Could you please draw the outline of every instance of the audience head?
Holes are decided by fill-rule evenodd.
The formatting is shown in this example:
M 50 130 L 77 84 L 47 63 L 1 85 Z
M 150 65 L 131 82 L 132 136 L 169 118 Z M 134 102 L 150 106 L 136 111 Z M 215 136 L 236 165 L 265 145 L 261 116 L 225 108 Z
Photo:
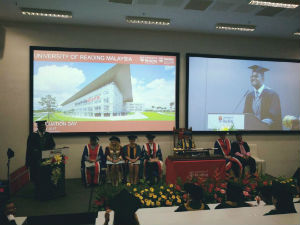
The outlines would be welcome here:
M 90 137 L 90 143 L 92 146 L 96 146 L 98 144 L 99 138 L 97 136 L 93 135 L 91 136 Z
M 237 184 L 236 183 L 228 182 L 226 194 L 227 201 L 229 201 L 239 203 L 243 203 L 244 201 L 243 189 Z
M 224 140 L 226 137 L 226 132 L 222 131 L 220 132 L 219 133 L 219 137 Z
M 153 143 L 155 136 L 151 134 L 147 134 L 146 137 L 149 143 Z
M 16 212 L 16 208 L 14 202 L 11 202 L 13 201 L 6 199 L 4 199 L 0 201 L 0 206 L 1 214 L 3 214 L 7 216 L 10 215 L 14 215 L 15 217 Z
M 264 201 L 267 205 L 271 205 L 273 204 L 272 199 L 272 186 L 268 186 L 270 185 L 266 186 L 262 186 L 264 187 L 260 188 L 259 193 L 260 194 L 258 194 L 262 201 Z
M 274 205 L 276 209 L 277 210 L 284 213 L 295 212 L 295 209 L 293 201 L 293 196 L 292 192 L 287 184 L 285 184 L 275 181 L 273 181 L 272 184 L 272 200 Z
M 135 217 L 135 213 L 138 209 L 140 206 L 140 200 L 133 195 L 129 193 L 126 189 L 122 189 L 118 194 L 114 196 L 109 205 L 112 210 L 114 210 L 115 214 L 114 219 L 114 224 L 117 225 L 135 225 L 139 224 L 137 218 Z
M 202 203 L 203 199 L 203 189 L 199 186 L 192 183 L 185 183 L 184 185 L 184 189 L 188 194 L 188 196 L 189 200 L 196 201 L 201 201 Z
M 243 138 L 242 137 L 242 133 L 236 133 L 236 136 L 235 134 L 237 142 L 241 142 Z
M 40 132 L 45 132 L 46 130 L 46 120 L 42 120 L 44 121 L 36 121 L 38 130 Z

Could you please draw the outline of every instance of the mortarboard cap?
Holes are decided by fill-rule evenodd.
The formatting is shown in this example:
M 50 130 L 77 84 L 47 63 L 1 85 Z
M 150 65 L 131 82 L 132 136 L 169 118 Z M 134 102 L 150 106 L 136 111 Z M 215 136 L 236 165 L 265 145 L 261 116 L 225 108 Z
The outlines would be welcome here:
M 108 140 L 112 141 L 116 141 L 120 142 L 120 139 L 118 138 L 119 137 L 113 136 Z
M 262 75 L 263 76 L 264 76 L 264 72 L 269 71 L 269 69 L 256 65 L 254 65 L 247 68 L 252 69 L 252 74 L 256 74 L 258 73 Z
M 184 190 L 191 195 L 192 198 L 196 200 L 202 200 L 203 198 L 203 189 L 199 186 L 192 183 L 185 183 L 184 186 Z
M 136 212 L 140 206 L 141 204 L 139 199 L 133 195 L 129 193 L 126 189 L 122 189 L 121 191 L 112 198 L 109 204 L 110 208 L 115 211 L 115 212 L 121 216 L 123 215 L 123 217 L 129 216 Z
M 147 134 L 146 137 L 148 140 L 153 140 L 156 136 L 151 134 Z
M 137 136 L 135 135 L 130 135 L 128 136 L 127 136 L 129 140 L 136 140 L 137 138 Z
M 48 121 L 44 120 L 40 120 L 42 121 L 35 121 L 38 126 L 42 125 L 46 125 L 44 124 Z
M 228 182 L 226 194 L 227 196 L 227 200 L 229 201 L 236 202 L 240 203 L 245 201 L 244 200 L 243 189 L 236 183 Z

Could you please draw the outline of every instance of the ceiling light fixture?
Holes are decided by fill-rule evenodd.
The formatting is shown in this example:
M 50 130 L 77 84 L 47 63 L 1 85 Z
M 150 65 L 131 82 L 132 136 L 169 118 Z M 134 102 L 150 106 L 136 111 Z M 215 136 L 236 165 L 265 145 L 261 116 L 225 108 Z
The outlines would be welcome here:
M 298 31 L 293 34 L 296 36 L 300 36 L 300 31 Z
M 251 5 L 254 5 L 268 7 L 272 7 L 287 8 L 292 9 L 296 8 L 300 5 L 300 1 L 298 0 L 252 0 L 248 3 Z
M 145 17 L 128 16 L 126 16 L 126 21 L 127 23 L 140 24 L 158 25 L 162 25 L 167 26 L 165 25 L 170 25 L 170 19 L 159 18 Z
M 72 12 L 68 11 L 53 10 L 47 9 L 28 8 L 20 8 L 22 15 L 31 16 L 43 16 L 48 17 L 65 18 L 72 18 Z
M 256 27 L 255 25 L 250 25 L 234 24 L 219 23 L 217 24 L 216 25 L 216 29 L 232 31 L 236 31 L 251 32 L 255 31 Z

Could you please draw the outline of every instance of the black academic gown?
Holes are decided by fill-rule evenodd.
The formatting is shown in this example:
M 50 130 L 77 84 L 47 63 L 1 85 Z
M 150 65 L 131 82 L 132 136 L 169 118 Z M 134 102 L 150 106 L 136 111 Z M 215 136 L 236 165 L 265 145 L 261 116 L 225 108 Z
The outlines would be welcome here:
M 33 182 L 37 182 L 38 174 L 38 169 L 40 165 L 43 150 L 49 150 L 54 148 L 55 147 L 55 143 L 52 134 L 45 132 L 45 133 L 42 138 L 38 133 L 33 133 L 28 137 L 27 141 L 26 162 L 26 167 L 30 169 L 30 175 L 31 179 Z
M 15 220 L 13 220 L 9 221 L 7 217 L 7 216 L 0 212 L 0 224 L 3 225 L 17 225 Z
M 217 209 L 232 208 L 247 207 L 251 207 L 251 205 L 247 203 L 244 202 L 240 203 L 239 203 L 235 206 L 231 206 L 233 205 L 228 204 L 226 202 L 222 203 L 221 203 L 214 208 Z
M 297 211 L 295 209 L 291 211 L 282 211 L 274 209 L 274 210 L 269 211 L 268 213 L 264 214 L 264 216 L 271 215 L 284 214 L 297 213 Z
M 271 89 L 269 88 L 264 88 L 261 94 L 261 110 L 260 112 L 261 116 L 261 120 L 268 118 L 272 119 L 273 121 L 271 125 L 269 126 L 270 130 L 282 130 L 281 108 L 280 104 L 280 100 L 278 94 Z M 246 97 L 243 113 L 249 113 L 254 114 L 252 107 L 253 103 L 255 99 L 255 95 L 254 91 L 251 91 Z

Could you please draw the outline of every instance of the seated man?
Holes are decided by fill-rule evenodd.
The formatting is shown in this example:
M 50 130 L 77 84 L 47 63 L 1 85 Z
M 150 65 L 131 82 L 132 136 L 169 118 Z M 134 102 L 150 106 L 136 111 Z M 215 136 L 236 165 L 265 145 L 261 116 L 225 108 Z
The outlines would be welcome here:
M 226 139 L 226 134 L 225 132 L 221 132 L 219 136 L 220 138 L 215 141 L 214 148 L 217 150 L 214 150 L 214 154 L 217 155 L 223 155 L 226 161 L 225 171 L 229 174 L 232 170 L 234 174 L 235 178 L 239 177 L 242 172 L 242 170 L 243 168 L 241 163 L 236 157 L 232 156 L 231 147 L 231 143 L 229 139 L 227 137 Z
M 150 183 L 152 184 L 157 182 L 161 179 L 163 162 L 161 149 L 160 148 L 159 144 L 155 143 L 154 140 L 155 136 L 150 134 L 146 135 L 146 136 L 148 140 L 148 143 L 144 144 L 142 152 L 144 152 L 145 158 L 144 165 L 145 163 L 145 174 L 146 180 L 151 182 Z M 155 178 L 158 180 L 155 182 Z
M 201 210 L 208 210 L 210 209 L 207 204 L 204 203 L 203 189 L 199 186 L 192 183 L 185 183 L 184 186 L 184 190 L 187 192 L 188 196 L 187 202 L 178 207 L 175 211 L 176 212 L 188 211 Z
M 99 138 L 96 136 L 91 136 L 90 139 L 90 143 L 84 147 L 84 149 L 81 162 L 81 166 L 83 170 L 83 175 L 85 180 L 86 186 L 90 186 L 92 184 L 99 184 L 100 176 L 100 162 L 102 165 L 104 160 L 105 162 L 105 159 L 102 148 L 103 147 L 98 144 Z
M 293 213 L 297 213 L 297 211 L 295 209 L 293 201 L 293 195 L 291 191 L 289 186 L 286 184 L 281 183 L 274 181 L 272 183 L 272 198 L 275 209 L 270 211 L 264 215 L 286 214 Z
M 177 148 L 178 147 L 184 150 L 190 150 L 195 148 L 195 145 L 193 141 L 191 135 L 192 137 L 192 132 L 190 131 L 184 131 L 183 136 L 183 138 L 179 139 Z
M 235 183 L 229 182 L 227 186 L 226 195 L 226 201 L 223 203 L 221 203 L 215 207 L 215 209 L 232 208 L 246 207 L 250 207 L 251 205 L 247 203 L 245 203 L 244 195 L 243 194 L 243 190 L 239 185 Z
M 236 141 L 232 143 L 232 155 L 238 159 L 242 164 L 243 168 L 243 172 L 244 172 L 244 168 L 249 165 L 250 167 L 250 172 L 253 177 L 255 177 L 256 168 L 256 164 L 255 160 L 251 157 L 250 150 L 249 146 L 248 146 L 247 142 L 243 142 L 242 137 L 243 136 L 239 133 L 237 133 L 236 136 Z

